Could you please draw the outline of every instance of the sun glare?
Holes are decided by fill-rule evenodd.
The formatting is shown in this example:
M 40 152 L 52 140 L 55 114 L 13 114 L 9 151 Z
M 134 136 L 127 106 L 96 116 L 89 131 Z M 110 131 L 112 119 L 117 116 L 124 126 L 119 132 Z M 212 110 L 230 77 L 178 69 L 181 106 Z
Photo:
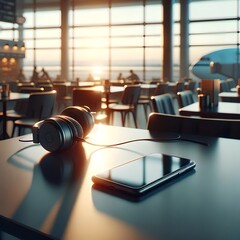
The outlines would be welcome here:
M 102 72 L 102 68 L 99 66 L 95 66 L 93 69 L 93 74 L 94 80 L 100 80 L 101 78 Z

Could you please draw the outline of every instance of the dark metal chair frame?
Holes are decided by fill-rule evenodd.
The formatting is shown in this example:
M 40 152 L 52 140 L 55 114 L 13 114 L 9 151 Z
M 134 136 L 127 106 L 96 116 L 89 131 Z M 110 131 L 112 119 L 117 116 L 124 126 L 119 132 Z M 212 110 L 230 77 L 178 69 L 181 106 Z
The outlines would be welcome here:
M 161 113 L 169 114 L 173 114 L 175 115 L 176 113 L 173 100 L 172 95 L 168 93 L 165 94 L 154 96 L 151 97 L 153 108 L 154 112 Z
M 56 99 L 56 91 L 52 90 L 54 91 L 45 92 L 41 92 L 31 93 L 29 97 L 26 115 L 19 119 L 14 121 L 12 133 L 12 138 L 14 135 L 16 127 L 18 128 L 18 135 L 22 135 L 22 129 L 31 128 L 37 122 L 44 119 L 48 118 L 52 116 Z
M 97 124 L 98 123 L 106 123 L 107 119 L 107 114 L 103 111 L 105 110 L 103 106 L 104 105 L 106 105 L 102 103 L 102 97 L 103 93 L 101 91 L 85 89 L 84 88 L 73 88 L 72 99 L 72 104 L 75 106 L 79 106 L 83 107 L 84 106 L 88 106 L 93 113 L 94 118 Z
M 114 103 L 109 105 L 108 110 L 110 114 L 112 117 L 112 121 L 113 123 L 113 118 L 114 112 L 120 112 L 121 114 L 122 125 L 125 126 L 126 115 L 130 113 L 132 113 L 133 118 L 136 129 L 138 125 L 137 122 L 137 106 L 138 102 L 141 92 L 141 86 L 139 85 L 125 85 L 125 88 L 123 94 L 122 93 L 121 103 Z
M 148 120 L 147 127 L 148 130 L 153 133 L 160 133 L 164 134 L 169 133 L 174 133 L 182 135 L 196 135 L 203 136 L 222 137 L 229 138 L 240 139 L 240 120 L 232 119 L 225 119 L 203 118 L 199 118 L 168 114 L 155 113 L 151 113 Z
M 186 91 L 182 91 L 177 93 L 177 97 L 179 108 L 181 108 L 191 104 L 195 102 L 194 96 L 192 91 L 190 90 L 184 90 Z

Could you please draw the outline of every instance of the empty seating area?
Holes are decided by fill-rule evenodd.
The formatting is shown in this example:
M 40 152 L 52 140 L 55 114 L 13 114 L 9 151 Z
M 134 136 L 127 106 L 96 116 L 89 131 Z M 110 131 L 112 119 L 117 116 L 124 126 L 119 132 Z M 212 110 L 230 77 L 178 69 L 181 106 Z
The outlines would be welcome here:
M 231 92 L 231 89 L 235 88 L 237 84 L 236 83 L 234 79 L 230 79 L 230 78 L 226 80 L 221 80 L 220 85 L 220 92 Z
M 58 83 L 51 83 L 53 88 L 56 92 L 56 98 L 51 115 L 55 115 L 60 113 L 65 108 L 72 105 L 81 106 L 89 106 L 94 115 L 96 123 L 107 124 L 145 129 L 147 125 L 149 115 L 154 112 L 159 113 L 175 115 L 179 115 L 178 109 L 179 109 L 198 101 L 198 93 L 197 88 L 200 83 L 190 80 L 187 81 L 171 83 L 159 81 L 155 83 L 133 84 L 116 86 L 110 83 L 111 92 L 110 90 L 108 95 L 106 95 L 106 90 L 104 86 L 100 85 L 95 86 L 91 85 L 79 86 L 73 83 L 68 83 L 64 82 Z M 7 118 L 8 128 L 9 135 L 15 136 L 22 133 L 20 131 L 16 132 L 15 129 L 22 120 L 23 115 L 26 113 L 28 105 L 28 100 L 25 99 L 20 101 L 16 101 L 14 105 L 12 102 L 8 105 Z M 20 85 L 21 87 L 17 89 L 15 85 L 14 92 L 31 94 L 36 93 L 43 93 L 50 92 L 41 85 L 37 86 L 33 84 Z M 230 91 L 236 86 L 234 81 L 231 79 L 220 82 L 220 91 Z M 128 92 L 128 95 L 126 89 L 137 89 L 136 97 Z M 108 96 L 108 104 L 105 97 Z M 10 132 L 12 128 L 14 132 Z
M 240 0 L 102 0 L 96 1 L 76 0 L 0 0 L 0 200 L 0 240 L 173 240 L 240 240 L 239 170 L 240 162 L 237 154 L 240 144 Z
M 98 86 L 90 85 L 77 86 L 76 83 L 58 82 L 40 82 L 39 84 L 27 83 L 11 84 L 11 92 L 31 94 L 37 93 L 45 93 L 52 88 L 56 93 L 55 100 L 52 112 L 49 116 L 61 113 L 63 109 L 71 105 L 82 106 L 89 106 L 94 115 L 96 123 L 110 124 L 114 125 L 145 129 L 149 114 L 153 112 L 158 112 L 172 114 L 178 114 L 178 108 L 181 107 L 177 89 L 182 90 L 181 95 L 191 94 L 195 100 L 196 98 L 196 84 L 194 81 L 186 82 L 181 82 L 181 88 L 179 88 L 179 82 L 175 83 L 170 83 L 158 81 L 156 83 L 142 84 L 135 84 L 115 86 L 114 84 L 110 84 L 113 90 L 108 96 L 109 106 L 107 108 L 106 95 L 104 87 L 105 86 L 97 85 Z M 20 131 L 23 124 L 23 118 L 32 118 L 26 114 L 29 102 L 28 98 L 20 100 L 8 103 L 7 120 L 9 135 L 14 136 L 25 133 L 27 131 Z M 137 89 L 136 97 L 130 94 L 126 89 Z M 189 103 L 189 95 L 187 100 L 182 100 L 184 104 Z M 194 82 L 194 89 L 189 84 L 190 82 Z M 173 94 L 172 91 L 174 84 L 176 93 Z M 28 121 L 28 125 L 31 126 L 33 122 Z M 25 128 L 31 129 L 31 127 L 27 127 L 25 123 Z M 19 125 L 19 130 L 17 133 L 16 129 Z M 186 90 L 190 87 L 193 90 Z M 115 87 L 117 90 L 115 93 Z

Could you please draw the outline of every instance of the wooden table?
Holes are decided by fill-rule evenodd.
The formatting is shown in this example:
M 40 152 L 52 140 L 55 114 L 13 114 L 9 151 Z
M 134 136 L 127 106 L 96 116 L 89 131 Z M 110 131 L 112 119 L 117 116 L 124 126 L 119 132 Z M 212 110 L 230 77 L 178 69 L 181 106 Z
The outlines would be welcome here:
M 0 101 L 2 104 L 2 114 L 3 112 L 2 121 L 2 133 L 0 137 L 1 140 L 9 138 L 7 131 L 7 121 L 6 117 L 7 111 L 7 103 L 11 101 L 17 101 L 15 100 L 25 99 L 29 98 L 29 94 L 21 93 L 10 92 L 10 95 L 7 97 L 1 97 L 0 95 Z
M 239 155 L 235 153 L 240 147 L 240 140 L 220 138 L 203 138 L 207 145 L 178 140 L 161 142 L 139 141 L 116 147 L 101 148 L 78 142 L 74 148 L 62 153 L 49 154 L 41 146 L 30 143 L 19 142 L 19 137 L 0 142 L 0 149 L 4 149 L 0 155 L 0 234 L 2 239 L 12 239 L 7 233 L 22 239 L 50 239 L 73 240 L 83 239 L 140 240 L 176 240 L 190 240 L 216 239 L 220 240 L 233 239 L 239 239 L 240 233 L 239 225 L 240 219 L 240 191 L 239 187 L 240 177 L 239 171 L 240 167 Z M 139 202 L 132 202 L 100 191 L 93 188 L 91 178 L 94 174 L 144 155 L 153 153 L 164 153 L 192 159 L 196 162 L 196 169 L 189 174 L 159 189 L 151 195 Z M 152 137 L 147 130 L 103 125 L 96 125 L 86 140 L 101 144 L 111 144 L 134 139 Z M 25 139 L 30 139 L 32 135 L 26 135 Z
M 240 119 L 240 103 L 228 102 L 219 102 L 217 106 L 210 108 L 204 109 L 200 109 L 199 104 L 200 103 L 196 102 L 195 103 L 179 109 L 179 113 L 180 115 L 189 116 L 197 116 L 213 118 L 234 119 Z
M 221 101 L 226 102 L 235 102 L 240 103 L 240 95 L 236 92 L 221 92 L 220 94 L 219 92 L 219 97 Z

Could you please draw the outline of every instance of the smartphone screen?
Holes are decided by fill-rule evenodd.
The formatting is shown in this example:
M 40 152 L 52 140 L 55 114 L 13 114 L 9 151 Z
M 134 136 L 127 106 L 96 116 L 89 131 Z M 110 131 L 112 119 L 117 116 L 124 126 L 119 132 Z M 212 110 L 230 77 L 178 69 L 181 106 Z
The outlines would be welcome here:
M 192 160 L 164 154 L 157 153 L 142 157 L 119 166 L 113 168 L 93 176 L 92 180 L 95 184 L 99 184 L 102 187 L 108 188 L 112 190 L 125 192 L 129 194 L 139 195 L 143 194 L 172 179 L 194 168 L 196 164 Z

